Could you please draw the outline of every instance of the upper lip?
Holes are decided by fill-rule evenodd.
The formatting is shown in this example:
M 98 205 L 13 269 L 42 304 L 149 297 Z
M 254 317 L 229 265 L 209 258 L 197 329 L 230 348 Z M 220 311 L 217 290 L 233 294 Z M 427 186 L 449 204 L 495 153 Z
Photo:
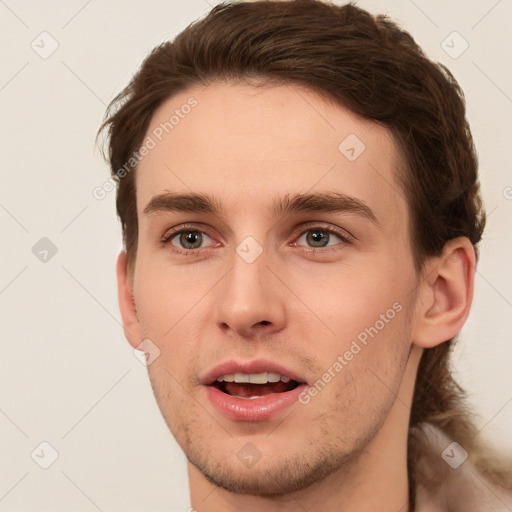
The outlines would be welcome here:
M 242 361 L 232 360 L 226 361 L 217 365 L 203 375 L 200 379 L 200 383 L 204 385 L 210 385 L 214 383 L 219 376 L 237 373 L 254 374 L 266 372 L 273 372 L 287 377 L 300 383 L 306 383 L 306 380 L 296 372 L 282 365 L 276 363 L 270 360 L 260 359 L 249 361 Z

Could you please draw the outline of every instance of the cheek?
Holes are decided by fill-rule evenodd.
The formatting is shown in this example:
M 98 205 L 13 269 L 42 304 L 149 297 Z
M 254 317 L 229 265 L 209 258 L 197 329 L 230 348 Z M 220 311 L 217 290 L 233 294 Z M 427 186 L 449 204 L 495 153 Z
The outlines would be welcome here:
M 314 386 L 322 390 L 316 399 L 316 407 L 321 409 L 319 415 L 325 414 L 336 424 L 344 425 L 345 434 L 352 429 L 362 429 L 361 424 L 370 428 L 387 415 L 399 392 L 409 353 L 408 330 L 408 322 L 406 312 L 402 310 L 386 323 L 374 322 L 361 329 L 356 328 L 357 334 L 353 336 L 346 336 L 342 334 L 332 346 L 318 351 L 321 369 Z M 323 383 L 329 381 L 324 388 Z
M 346 266 L 339 269 L 328 268 L 323 272 L 315 272 L 313 278 L 311 272 L 296 273 L 294 278 L 296 295 L 301 298 L 310 311 L 308 323 L 317 328 L 317 339 L 328 349 L 329 345 L 337 352 L 359 336 L 362 342 L 372 334 L 391 334 L 392 330 L 400 325 L 405 309 L 408 288 L 398 276 L 369 267 L 357 268 L 353 266 Z M 301 314 L 299 322 L 305 322 L 305 316 Z
M 134 288 L 134 292 L 139 320 L 147 332 L 158 339 L 166 340 L 172 336 L 184 322 L 191 325 L 189 319 L 193 317 L 197 307 L 208 292 L 215 285 L 215 277 L 211 272 L 206 275 L 198 272 L 191 266 L 183 265 L 174 267 L 169 264 L 162 264 L 150 263 L 151 259 L 138 258 Z
M 163 417 L 174 436 L 181 439 L 184 431 L 188 428 L 183 423 L 193 423 L 193 418 L 197 415 L 194 411 L 195 403 L 185 391 L 184 376 L 177 373 L 177 369 L 172 367 L 168 358 L 168 354 L 161 354 L 163 355 L 148 366 L 148 374 L 155 399 Z M 176 414 L 175 411 L 181 411 L 181 414 Z M 186 417 L 188 422 L 183 422 Z
M 155 395 L 160 406 L 165 408 L 167 403 L 172 403 L 172 410 L 187 407 L 184 390 L 193 387 L 191 380 L 192 370 L 200 353 L 201 328 L 197 316 L 201 308 L 201 300 L 205 292 L 201 287 L 190 285 L 190 281 L 177 273 L 160 268 L 156 271 L 154 267 L 149 267 L 145 272 L 141 266 L 136 294 L 137 313 L 144 338 L 150 339 L 159 350 L 159 355 L 147 369 Z
M 312 398 L 327 416 L 358 418 L 358 422 L 368 422 L 383 415 L 393 402 L 400 385 L 408 355 L 410 344 L 410 321 L 407 312 L 411 298 L 398 276 L 370 269 L 362 272 L 354 268 L 328 274 L 314 281 L 304 275 L 303 285 L 299 293 L 303 293 L 307 306 L 318 315 L 309 324 L 303 319 L 298 327 L 314 349 L 316 361 L 315 369 L 318 398 Z

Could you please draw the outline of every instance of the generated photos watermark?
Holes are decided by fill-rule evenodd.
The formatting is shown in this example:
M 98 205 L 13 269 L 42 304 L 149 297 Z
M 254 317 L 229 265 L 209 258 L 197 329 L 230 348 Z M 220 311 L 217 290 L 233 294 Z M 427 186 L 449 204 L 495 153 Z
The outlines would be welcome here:
M 190 97 L 187 101 L 178 108 L 174 110 L 174 114 L 170 116 L 168 120 L 160 124 L 152 130 L 151 134 L 147 136 L 138 151 L 134 151 L 124 164 L 111 177 L 104 181 L 102 185 L 94 187 L 92 191 L 93 197 L 98 200 L 103 200 L 108 194 L 114 190 L 121 180 L 131 173 L 137 166 L 164 138 L 168 134 L 179 125 L 182 120 L 198 105 L 198 101 L 194 97 Z
M 322 375 L 315 383 L 302 392 L 299 396 L 298 401 L 302 404 L 306 405 L 324 389 L 329 382 L 334 378 L 368 345 L 369 341 L 377 336 L 396 316 L 399 313 L 403 310 L 403 305 L 396 301 L 385 313 L 382 313 L 373 325 L 362 330 L 352 342 L 349 348 L 343 354 L 338 356 L 336 360 Z

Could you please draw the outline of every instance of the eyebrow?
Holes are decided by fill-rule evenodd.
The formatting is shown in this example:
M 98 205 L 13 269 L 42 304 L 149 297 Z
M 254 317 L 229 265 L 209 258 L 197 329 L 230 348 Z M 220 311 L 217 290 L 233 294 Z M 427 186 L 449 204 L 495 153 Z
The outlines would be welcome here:
M 292 213 L 310 213 L 314 212 L 335 213 L 351 213 L 365 218 L 380 227 L 380 223 L 371 208 L 362 200 L 337 192 L 322 193 L 290 194 L 274 200 L 271 206 L 271 210 L 276 217 Z M 163 193 L 152 197 L 144 209 L 144 214 L 150 214 L 158 212 L 168 212 L 209 213 L 222 216 L 223 210 L 219 202 L 212 197 L 205 194 L 188 194 Z

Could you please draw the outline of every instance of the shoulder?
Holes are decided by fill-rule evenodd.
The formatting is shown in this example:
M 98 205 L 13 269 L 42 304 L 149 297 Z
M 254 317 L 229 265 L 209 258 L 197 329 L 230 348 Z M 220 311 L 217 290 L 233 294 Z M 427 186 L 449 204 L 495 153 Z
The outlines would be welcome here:
M 464 449 L 457 444 L 452 442 L 445 434 L 435 427 L 427 425 L 422 430 L 430 449 L 416 463 L 422 476 L 416 487 L 416 512 L 512 512 L 512 490 L 503 488 L 494 484 L 481 473 L 477 469 L 468 457 Z

